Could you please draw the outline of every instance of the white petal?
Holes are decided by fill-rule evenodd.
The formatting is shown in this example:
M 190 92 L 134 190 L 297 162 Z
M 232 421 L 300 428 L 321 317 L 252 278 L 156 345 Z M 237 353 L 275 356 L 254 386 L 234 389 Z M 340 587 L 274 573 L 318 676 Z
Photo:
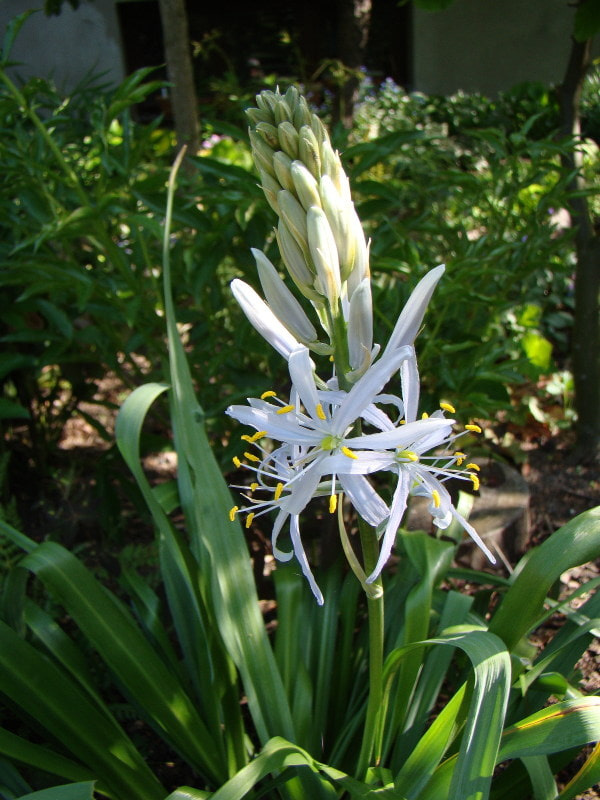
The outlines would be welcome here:
M 299 346 L 299 343 L 277 318 L 270 308 L 250 286 L 239 279 L 234 279 L 230 285 L 235 298 L 251 324 L 286 360 L 292 351 Z
M 253 427 L 258 431 L 266 431 L 269 437 L 278 441 L 308 445 L 318 445 L 322 439 L 322 434 L 299 425 L 293 412 L 279 416 L 274 412 L 248 406 L 234 405 L 227 408 L 226 413 L 243 424 Z
M 448 428 L 452 424 L 453 420 L 443 420 L 435 418 L 427 418 L 395 427 L 392 431 L 386 431 L 349 438 L 345 440 L 345 444 L 352 449 L 380 449 L 405 448 L 417 444 L 423 436 L 431 436 L 431 440 L 436 446 L 446 441 Z
M 406 422 L 411 422 L 415 420 L 418 412 L 420 389 L 420 382 L 416 357 L 414 357 L 403 362 L 400 368 L 403 402 L 404 400 L 404 410 Z
M 410 358 L 413 350 L 407 347 L 397 349 L 371 366 L 352 388 L 344 400 L 334 417 L 333 424 L 333 433 L 339 436 L 344 434 L 347 428 L 360 417 L 364 409 L 370 405 L 376 395 L 380 393 L 391 377 L 398 369 L 403 360 Z
M 400 469 L 398 483 L 395 490 L 392 502 L 391 511 L 381 543 L 379 558 L 373 572 L 366 578 L 366 583 L 371 583 L 376 580 L 388 559 L 390 555 L 395 542 L 397 531 L 399 527 L 406 509 L 408 493 L 411 480 L 410 474 L 408 470 Z
M 389 508 L 380 497 L 370 483 L 363 477 L 359 475 L 339 474 L 338 477 L 341 486 L 359 515 L 371 526 L 376 527 L 388 517 L 390 512 Z
M 352 369 L 357 370 L 362 366 L 366 354 L 370 355 L 372 347 L 373 329 L 372 299 L 371 295 L 370 280 L 366 277 L 355 291 L 350 301 L 348 325 L 348 343 L 349 359 Z
M 322 460 L 321 466 L 322 474 L 334 474 L 339 476 L 346 475 L 367 475 L 381 470 L 388 469 L 396 464 L 393 454 L 386 452 L 372 452 L 367 450 L 354 452 L 355 458 L 350 457 L 340 452 L 325 456 Z
M 407 344 L 413 344 L 421 324 L 430 299 L 437 283 L 445 270 L 445 265 L 440 265 L 427 273 L 416 286 L 409 298 L 398 319 L 388 343 L 385 352 Z
M 315 495 L 319 483 L 323 474 L 322 470 L 320 469 L 322 460 L 315 460 L 302 470 L 296 474 L 292 480 L 287 482 L 286 489 L 290 489 L 290 494 L 285 497 L 281 502 L 281 506 L 289 513 L 294 514 L 299 514 L 306 506 Z
M 302 307 L 295 297 L 282 280 L 274 266 L 262 251 L 252 248 L 252 252 L 256 261 L 259 277 L 264 294 L 269 306 L 277 317 L 292 334 L 297 339 L 306 343 L 314 342 L 318 339 L 316 330 L 305 313 Z
M 452 506 L 450 510 L 452 514 L 457 520 L 475 543 L 483 552 L 492 564 L 496 564 L 496 559 L 472 526 L 459 514 L 453 506 Z
M 319 424 L 326 421 L 320 419 L 317 413 L 317 407 L 320 402 L 315 383 L 310 356 L 308 349 L 301 346 L 291 353 L 289 359 L 289 370 L 294 388 L 298 393 L 303 404 L 306 409 L 316 423 Z
M 292 515 L 290 521 L 290 533 L 295 554 L 304 575 L 308 581 L 311 589 L 319 605 L 323 605 L 324 599 L 322 594 L 315 580 L 309 565 L 301 540 L 299 528 L 299 519 L 297 515 Z
M 288 552 L 280 550 L 277 545 L 277 541 L 283 526 L 289 515 L 288 512 L 280 511 L 277 516 L 274 524 L 271 536 L 272 546 L 274 557 L 281 562 L 286 562 L 291 560 L 294 554 L 293 551 Z

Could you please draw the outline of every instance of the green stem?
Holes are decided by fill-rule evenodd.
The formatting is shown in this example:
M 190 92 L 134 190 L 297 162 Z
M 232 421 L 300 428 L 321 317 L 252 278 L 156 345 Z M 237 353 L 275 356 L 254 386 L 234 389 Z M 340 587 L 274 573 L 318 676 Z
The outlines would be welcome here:
M 383 684 L 384 598 L 381 577 L 370 585 L 374 591 L 367 594 L 367 599 L 369 634 L 369 690 L 365 723 L 361 748 L 358 760 L 356 775 L 358 779 L 364 779 L 373 755 L 376 763 L 379 758 L 379 752 L 373 753 L 377 718 L 383 698 Z M 358 523 L 366 575 L 371 573 L 377 562 L 379 551 L 377 538 L 374 530 L 359 517 Z

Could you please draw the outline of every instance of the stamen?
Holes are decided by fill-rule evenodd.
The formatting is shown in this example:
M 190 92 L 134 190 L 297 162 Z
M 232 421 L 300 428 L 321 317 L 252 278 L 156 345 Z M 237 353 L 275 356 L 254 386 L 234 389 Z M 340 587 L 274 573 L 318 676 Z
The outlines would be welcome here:
M 280 499 L 284 486 L 283 482 L 279 482 L 276 487 L 274 494 L 274 498 L 276 501 Z
M 233 463 L 235 466 L 235 467 L 239 469 L 241 466 L 241 460 L 236 456 L 235 455 L 232 459 Z
M 257 491 L 255 490 L 258 489 L 259 485 L 257 482 L 256 482 L 252 482 L 249 487 L 251 492 Z
M 251 462 L 260 463 L 261 459 L 257 456 L 249 452 L 244 452 L 244 456 Z
M 252 524 L 255 514 L 251 511 L 247 516 L 247 518 L 245 524 L 245 529 L 249 529 Z
M 316 404 L 316 411 L 318 418 L 322 420 L 326 420 L 326 416 L 323 407 L 321 403 Z
M 467 457 L 465 453 L 458 451 L 454 452 L 454 456 L 456 459 L 457 466 L 461 466 Z
M 276 392 L 272 390 L 268 390 L 261 394 L 260 399 L 265 399 L 275 397 L 277 396 Z
M 427 412 L 423 412 L 421 418 L 424 420 L 429 418 L 429 416 Z
M 285 405 L 276 411 L 276 415 L 277 413 L 279 415 L 288 413 L 294 410 L 294 406 L 292 405 Z
M 480 487 L 480 481 L 477 475 L 471 474 L 469 474 L 469 477 L 473 484 L 474 490 L 478 491 Z
M 329 499 L 329 511 L 331 514 L 335 513 L 337 506 L 337 495 L 333 494 L 332 494 Z
M 439 493 L 437 490 L 432 490 L 431 494 L 434 505 L 435 508 L 439 508 L 441 504 L 441 501 Z
M 415 452 L 408 450 L 400 450 L 396 452 L 396 457 L 400 459 L 404 459 L 413 462 L 419 462 L 419 456 Z
M 453 414 L 457 412 L 456 411 L 455 407 L 451 404 L 447 402 L 442 402 L 441 401 L 440 406 L 441 409 Z
M 480 466 L 474 463 L 469 463 L 466 465 L 466 469 L 474 470 L 477 472 L 481 471 L 480 470 Z
M 351 450 L 347 447 L 346 446 L 342 446 L 341 448 L 341 452 L 348 457 L 354 459 L 358 460 L 358 456 Z
M 479 425 L 475 424 L 468 424 L 464 426 L 466 430 L 471 431 L 477 433 L 481 433 L 482 431 L 481 427 Z
M 239 507 L 236 505 L 230 509 L 229 514 L 229 520 L 233 522 L 235 518 L 236 513 L 239 511 Z
M 260 439 L 267 435 L 267 431 L 258 431 L 252 435 L 245 434 L 241 436 L 240 439 L 249 443 L 254 443 Z

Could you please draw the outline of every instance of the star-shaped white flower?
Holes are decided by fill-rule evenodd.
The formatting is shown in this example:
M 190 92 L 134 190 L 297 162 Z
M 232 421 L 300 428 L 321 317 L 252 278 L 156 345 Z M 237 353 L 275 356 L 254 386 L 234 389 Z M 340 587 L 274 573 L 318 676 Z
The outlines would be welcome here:
M 231 406 L 226 413 L 256 430 L 255 435 L 243 437 L 259 451 L 259 456 L 251 448 L 245 452 L 245 466 L 256 473 L 256 480 L 250 488 L 254 492 L 261 490 L 266 499 L 250 499 L 248 507 L 232 509 L 232 519 L 239 510 L 247 513 L 247 526 L 257 515 L 275 508 L 278 512 L 272 534 L 274 553 L 278 558 L 287 557 L 277 547 L 277 539 L 288 517 L 294 552 L 319 601 L 323 598 L 317 590 L 299 536 L 299 515 L 313 497 L 327 493 L 330 497 L 330 512 L 335 510 L 338 492 L 345 492 L 363 519 L 376 528 L 390 515 L 390 511 L 364 475 L 377 469 L 366 468 L 371 451 L 380 461 L 380 452 L 390 448 L 403 449 L 416 438 L 423 437 L 422 429 L 430 431 L 437 426 L 447 428 L 449 423 L 444 419 L 417 420 L 402 426 L 397 425 L 377 406 L 378 402 L 396 406 L 401 417 L 403 413 L 402 401 L 392 395 L 381 395 L 382 390 L 396 371 L 407 361 L 415 361 L 412 346 L 403 346 L 394 350 L 368 369 L 348 393 L 332 387 L 317 388 L 308 349 L 300 346 L 289 355 L 289 367 L 292 384 L 291 402 L 287 404 L 277 398 L 274 392 L 267 392 L 259 399 L 251 399 L 248 406 Z M 280 444 L 272 453 L 261 447 L 260 442 L 265 436 Z M 358 421 L 376 431 L 366 434 L 357 429 Z M 242 466 L 241 459 L 235 459 L 236 466 Z M 353 464 L 362 464 L 361 469 L 355 469 Z

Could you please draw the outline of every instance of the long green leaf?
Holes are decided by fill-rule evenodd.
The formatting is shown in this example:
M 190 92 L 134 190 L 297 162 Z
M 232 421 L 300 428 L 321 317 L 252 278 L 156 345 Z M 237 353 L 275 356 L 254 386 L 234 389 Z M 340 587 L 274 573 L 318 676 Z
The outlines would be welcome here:
M 488 629 L 504 641 L 509 651 L 514 649 L 522 637 L 535 627 L 543 608 L 544 601 L 552 585 L 565 570 L 595 559 L 600 555 L 600 506 L 579 515 L 558 530 L 539 546 L 528 554 L 528 558 L 504 597 Z
M 228 510 L 232 504 L 231 496 L 212 451 L 203 424 L 203 412 L 196 399 L 187 362 L 177 327 L 171 288 L 169 253 L 169 221 L 172 213 L 175 169 L 170 180 L 163 252 L 163 275 L 172 390 L 172 412 L 176 446 L 179 458 L 179 480 L 181 501 L 190 530 L 194 552 L 199 560 L 204 579 L 210 588 L 215 618 L 228 651 L 241 675 L 254 723 L 263 743 L 273 734 L 294 738 L 291 714 L 262 619 L 247 546 L 239 523 L 229 521 Z
M 107 786 L 112 794 L 120 800 L 161 800 L 165 792 L 129 740 L 114 720 L 99 711 L 82 690 L 70 680 L 69 676 L 17 635 L 11 628 L 0 622 L 0 686 L 3 693 L 61 742 Z M 14 740 L 10 744 L 16 746 Z
M 458 626 L 439 637 L 397 648 L 387 657 L 384 672 L 387 692 L 405 654 L 411 650 L 425 646 L 438 645 L 458 647 L 467 654 L 473 664 L 474 683 L 457 761 L 452 771 L 450 796 L 467 800 L 479 800 L 488 796 L 491 778 L 496 761 L 510 687 L 510 658 L 501 641 L 486 631 L 465 626 Z M 408 797 L 420 797 L 418 792 L 425 784 L 426 778 L 432 776 L 455 731 L 456 719 L 462 702 L 462 698 L 454 700 L 453 713 L 444 724 L 444 728 L 437 727 L 429 737 L 425 736 L 395 780 L 396 789 Z M 445 796 L 439 793 L 438 800 Z
M 29 765 L 48 773 L 74 781 L 80 781 L 94 778 L 93 772 L 89 768 L 84 767 L 60 754 L 54 752 L 47 748 L 29 741 L 0 727 L 0 753 L 11 761 Z
M 178 680 L 159 657 L 133 621 L 128 611 L 94 577 L 72 554 L 56 543 L 46 541 L 23 559 L 22 566 L 33 571 L 59 599 L 82 631 L 114 673 L 130 698 L 151 724 L 159 729 L 164 737 L 207 777 L 218 782 L 223 768 L 213 739 Z
M 94 782 L 84 782 L 52 787 L 22 796 L 18 800 L 93 800 Z

